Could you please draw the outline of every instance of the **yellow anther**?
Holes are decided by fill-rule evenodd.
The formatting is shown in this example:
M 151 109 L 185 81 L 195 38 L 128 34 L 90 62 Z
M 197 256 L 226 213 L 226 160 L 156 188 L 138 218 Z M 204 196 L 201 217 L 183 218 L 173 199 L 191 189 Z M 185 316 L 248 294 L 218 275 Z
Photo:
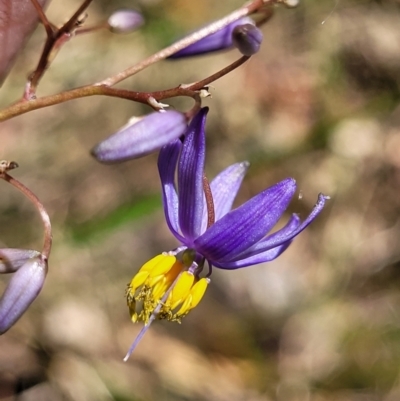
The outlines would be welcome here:
M 192 295 L 189 293 L 178 312 L 176 313 L 175 317 L 179 319 L 187 314 L 191 308 L 192 299 Z
M 188 271 L 184 271 L 180 276 L 177 282 L 172 290 L 170 294 L 172 296 L 168 298 L 168 304 L 172 310 L 174 309 L 183 302 L 189 294 L 193 285 L 194 281 L 194 275 Z
M 207 278 L 202 278 L 191 288 L 190 293 L 185 300 L 182 306 L 176 315 L 178 317 L 186 315 L 190 310 L 197 306 L 203 297 L 209 283 L 211 279 Z
M 165 293 L 168 288 L 167 281 L 166 277 L 164 275 L 161 280 L 158 281 L 155 285 L 152 290 L 152 294 L 154 299 L 157 300 L 161 299 L 162 297 Z
M 137 289 L 145 283 L 151 287 L 155 285 L 163 276 L 167 272 L 171 269 L 177 259 L 173 256 L 164 254 L 160 254 L 153 258 L 142 266 L 138 272 L 133 278 L 130 284 L 129 288 L 129 292 L 133 295 Z
M 171 255 L 162 255 L 163 259 L 158 261 L 158 263 L 150 270 L 149 271 L 149 277 L 153 278 L 159 276 L 164 275 L 171 269 L 174 264 L 176 260 L 176 257 Z
M 158 263 L 164 259 L 167 255 L 163 254 L 160 254 L 151 259 L 142 266 L 138 272 L 146 271 L 148 272 L 152 270 Z
M 192 302 L 190 309 L 196 307 L 203 297 L 210 281 L 210 279 L 208 278 L 202 278 L 193 286 L 190 293 L 193 297 Z
M 176 260 L 174 264 L 171 268 L 162 278 L 162 280 L 157 280 L 157 281 L 152 290 L 153 297 L 158 300 L 162 298 L 162 297 L 178 276 L 181 272 L 183 268 L 183 266 L 181 262 L 177 260 Z
M 182 264 L 180 261 L 176 260 L 176 261 L 172 267 L 165 276 L 167 281 L 168 286 L 172 284 L 181 272 L 182 271 L 184 266 Z
M 147 271 L 139 271 L 133 278 L 130 284 L 130 291 L 133 295 L 134 294 L 137 288 L 144 284 L 149 274 L 149 272 Z

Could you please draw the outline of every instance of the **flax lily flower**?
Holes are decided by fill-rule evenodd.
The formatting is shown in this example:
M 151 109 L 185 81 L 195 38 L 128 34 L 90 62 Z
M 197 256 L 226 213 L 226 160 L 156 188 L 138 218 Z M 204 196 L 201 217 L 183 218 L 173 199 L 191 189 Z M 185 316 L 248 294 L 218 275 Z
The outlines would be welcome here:
M 222 171 L 208 186 L 204 174 L 205 150 L 205 125 L 208 108 L 203 108 L 193 119 L 188 128 L 183 141 L 175 140 L 161 149 L 158 161 L 159 172 L 162 184 L 164 210 L 167 223 L 172 233 L 181 244 L 177 249 L 157 256 L 145 264 L 134 277 L 128 286 L 126 294 L 132 321 L 143 321 L 145 325 L 132 345 L 125 358 L 126 361 L 152 322 L 156 318 L 180 322 L 200 301 L 209 283 L 212 266 L 228 270 L 241 268 L 273 260 L 286 250 L 292 240 L 312 222 L 321 211 L 328 197 L 320 194 L 317 203 L 307 218 L 301 221 L 298 215 L 293 214 L 285 226 L 272 234 L 268 234 L 282 216 L 296 192 L 296 184 L 294 179 L 288 178 L 263 191 L 236 209 L 231 210 L 233 202 L 248 167 L 248 162 L 237 163 Z M 208 265 L 208 275 L 200 278 L 206 261 Z M 137 312 L 137 302 L 142 304 Z M 177 169 L 177 185 L 174 183 Z

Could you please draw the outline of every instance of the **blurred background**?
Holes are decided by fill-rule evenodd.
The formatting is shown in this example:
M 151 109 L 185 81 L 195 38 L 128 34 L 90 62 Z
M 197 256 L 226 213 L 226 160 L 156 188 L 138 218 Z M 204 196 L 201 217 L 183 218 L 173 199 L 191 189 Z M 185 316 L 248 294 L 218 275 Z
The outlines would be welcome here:
M 84 98 L 26 114 L 1 124 L 1 159 L 16 160 L 21 167 L 12 174 L 35 192 L 47 207 L 54 227 L 54 244 L 48 278 L 40 296 L 15 326 L 0 338 L 0 400 L 148 401 L 153 400 L 273 401 L 395 401 L 400 399 L 400 216 L 400 4 L 398 0 L 303 0 L 297 9 L 277 8 L 274 17 L 263 27 L 264 41 L 261 51 L 242 67 L 211 85 L 212 97 L 203 101 L 209 108 L 206 169 L 210 178 L 235 161 L 248 160 L 252 163 L 236 202 L 237 206 L 265 188 L 289 176 L 296 178 L 301 196 L 292 201 L 287 214 L 297 212 L 306 217 L 321 191 L 332 198 L 319 218 L 274 262 L 234 271 L 215 271 L 203 302 L 181 323 L 155 322 L 127 363 L 121 360 L 141 327 L 130 322 L 124 294 L 127 283 L 143 263 L 158 253 L 178 246 L 164 222 L 155 154 L 118 165 L 100 166 L 88 153 L 93 146 L 125 124 L 130 117 L 150 113 L 149 107 L 122 100 L 103 97 Z M 242 1 L 185 0 L 95 0 L 88 10 L 87 25 L 104 20 L 116 9 L 133 6 L 145 14 L 147 23 L 139 32 L 119 36 L 105 31 L 75 38 L 63 47 L 39 86 L 39 97 L 100 80 L 141 60 L 186 33 L 235 9 Z M 202 79 L 240 57 L 236 50 L 186 60 L 162 62 L 119 85 L 127 89 L 148 91 L 163 89 Z M 0 181 L 0 246 L 41 249 L 42 226 L 35 210 L 15 189 Z M 21 97 L 26 77 L 38 61 L 45 31 L 39 25 L 0 91 L 1 108 Z M 81 2 L 53 0 L 46 13 L 54 24 L 64 23 Z M 175 99 L 168 103 L 181 111 L 192 107 L 189 100 Z M 9 278 L 2 276 L 0 283 L 1 291 Z

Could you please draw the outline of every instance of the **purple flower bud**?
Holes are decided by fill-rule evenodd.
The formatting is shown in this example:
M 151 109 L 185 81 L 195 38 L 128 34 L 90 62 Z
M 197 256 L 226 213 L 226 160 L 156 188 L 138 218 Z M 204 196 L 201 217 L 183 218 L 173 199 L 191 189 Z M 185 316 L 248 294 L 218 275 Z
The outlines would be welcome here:
M 244 17 L 236 21 L 235 21 L 216 32 L 181 50 L 169 57 L 170 58 L 179 58 L 183 57 L 199 55 L 216 51 L 230 48 L 233 46 L 232 33 L 235 28 L 239 25 L 250 24 L 254 25 L 254 21 L 248 17 Z
M 0 273 L 12 273 L 18 270 L 27 260 L 40 255 L 39 251 L 31 250 L 19 249 L 9 248 L 0 249 Z
M 135 118 L 117 132 L 93 148 L 91 153 L 97 160 L 103 163 L 113 163 L 141 157 L 146 155 L 158 149 L 183 135 L 187 128 L 187 124 L 185 115 L 177 111 L 172 111 L 155 112 L 139 119 Z
M 144 20 L 142 15 L 138 12 L 133 10 L 127 9 L 119 10 L 115 12 L 108 18 L 108 22 L 109 28 L 112 32 L 117 33 L 129 33 L 135 30 L 140 27 L 144 24 Z
M 34 257 L 26 261 L 15 273 L 8 284 L 0 300 L 0 334 L 6 332 L 22 315 L 36 298 L 43 286 L 48 269 L 46 260 L 41 257 Z
M 251 24 L 245 24 L 236 26 L 232 33 L 232 38 L 234 44 L 243 55 L 247 56 L 251 56 L 258 52 L 260 48 L 263 38 L 263 34 L 261 30 L 255 26 Z

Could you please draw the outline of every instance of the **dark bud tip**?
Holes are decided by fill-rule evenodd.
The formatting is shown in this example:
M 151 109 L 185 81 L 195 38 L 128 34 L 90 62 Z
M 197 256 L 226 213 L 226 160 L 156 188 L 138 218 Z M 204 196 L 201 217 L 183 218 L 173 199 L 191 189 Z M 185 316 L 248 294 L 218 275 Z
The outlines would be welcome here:
M 243 55 L 247 56 L 251 56 L 258 52 L 260 48 L 263 38 L 263 34 L 260 29 L 255 26 L 251 24 L 238 25 L 233 31 L 232 34 L 233 43 Z

